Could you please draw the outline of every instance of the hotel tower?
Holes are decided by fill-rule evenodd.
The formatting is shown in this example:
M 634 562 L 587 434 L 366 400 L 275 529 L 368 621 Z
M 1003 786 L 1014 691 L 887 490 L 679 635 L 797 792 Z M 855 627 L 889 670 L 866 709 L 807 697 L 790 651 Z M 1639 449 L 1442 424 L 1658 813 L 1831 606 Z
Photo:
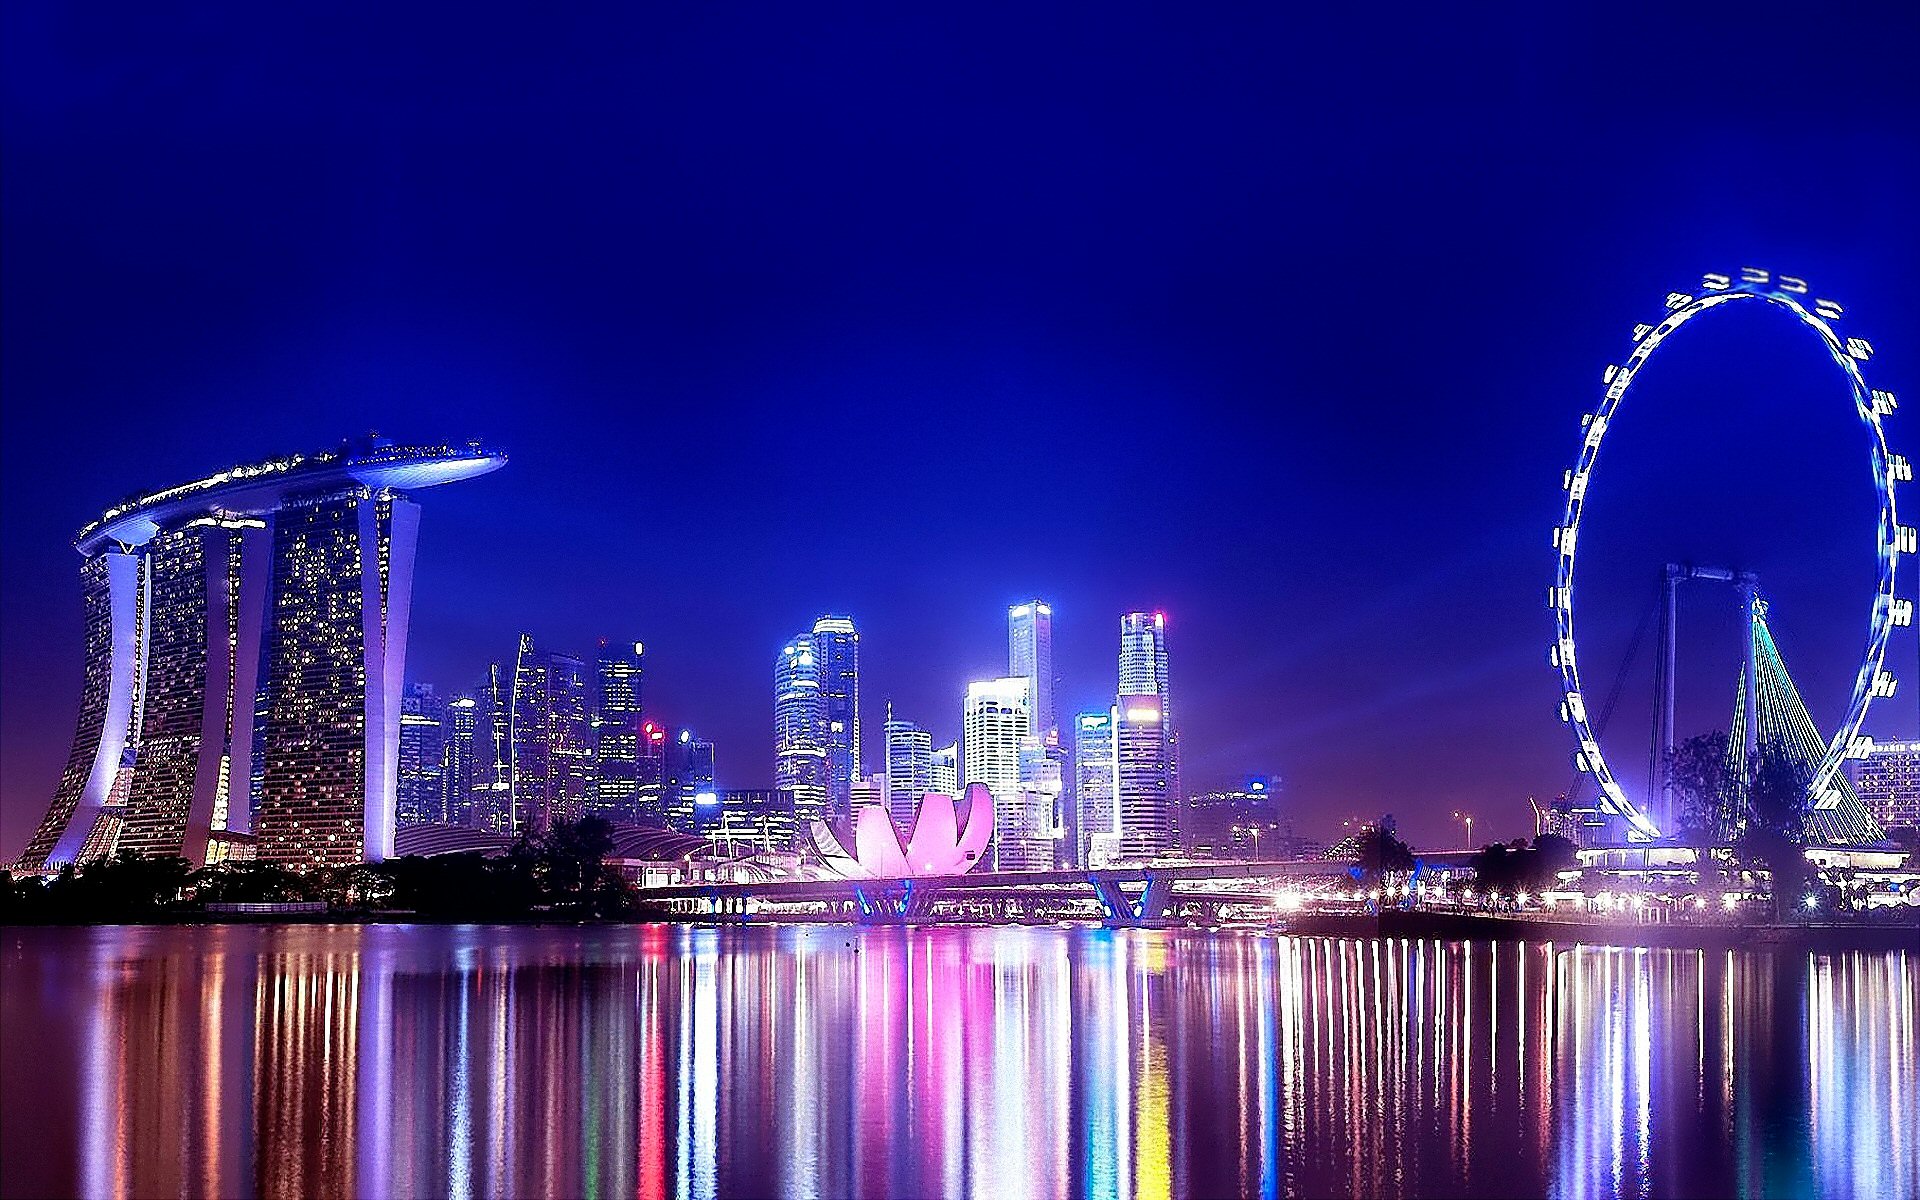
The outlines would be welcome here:
M 251 837 L 258 858 L 294 866 L 342 865 L 387 857 L 393 844 L 408 614 L 419 512 L 411 493 L 498 469 L 506 456 L 473 446 L 404 447 L 368 437 L 326 452 L 245 465 L 125 500 L 79 532 L 86 668 L 76 735 L 49 809 L 17 866 L 39 870 L 127 849 L 215 862 Z

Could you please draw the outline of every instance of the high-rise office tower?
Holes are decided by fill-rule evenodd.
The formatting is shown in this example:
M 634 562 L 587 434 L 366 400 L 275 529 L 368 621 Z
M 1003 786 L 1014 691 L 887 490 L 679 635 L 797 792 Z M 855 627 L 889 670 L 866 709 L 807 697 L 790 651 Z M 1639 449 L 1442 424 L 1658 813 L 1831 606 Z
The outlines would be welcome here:
M 666 743 L 665 754 L 666 773 L 664 822 L 667 827 L 683 833 L 695 833 L 702 807 L 711 807 L 717 798 L 714 743 L 694 738 L 690 730 L 683 729 Z
M 886 801 L 892 820 L 902 828 L 910 828 L 917 814 L 921 799 L 932 787 L 932 743 L 930 733 L 912 722 L 893 719 L 889 705 L 889 714 L 884 726 Z
M 1167 629 L 1164 612 L 1131 612 L 1122 617 L 1119 663 L 1119 692 L 1122 696 L 1152 694 L 1157 698 L 1164 735 L 1168 792 L 1177 824 L 1177 814 L 1181 793 L 1179 779 L 1179 733 L 1170 702 Z
M 828 615 L 820 617 L 813 627 L 812 642 L 822 701 L 822 743 L 827 756 L 827 786 L 829 811 L 836 816 L 846 816 L 850 811 L 850 786 L 861 770 L 861 731 L 859 697 L 859 635 L 850 617 Z
M 788 642 L 777 656 L 775 670 L 775 788 L 789 790 L 794 796 L 795 818 L 801 828 L 828 815 L 828 754 L 825 744 L 825 707 L 813 637 L 804 634 Z
M 537 649 L 530 634 L 521 635 L 511 705 L 511 786 L 515 833 L 545 833 L 556 819 L 577 819 L 585 811 L 591 754 L 587 671 L 580 658 Z
M 668 804 L 666 792 L 668 774 L 668 731 L 664 723 L 652 720 L 642 720 L 636 773 L 637 783 L 634 820 L 641 824 L 656 827 L 665 827 Z
M 959 760 L 960 746 L 957 742 L 931 751 L 929 763 L 929 784 L 928 791 L 946 795 L 957 800 L 961 797 Z
M 1074 803 L 1072 828 L 1078 866 L 1092 869 L 1109 865 L 1119 854 L 1120 826 L 1116 787 L 1115 730 L 1118 717 L 1117 710 L 1078 713 L 1074 723 L 1074 781 L 1072 793 Z
M 368 438 L 322 453 L 238 466 L 200 480 L 128 498 L 79 533 L 88 661 L 75 743 L 48 811 L 19 864 L 29 870 L 70 861 L 103 844 L 206 861 L 226 835 L 253 832 L 260 858 L 296 865 L 331 865 L 385 857 L 392 840 L 404 657 L 418 511 L 406 496 L 423 488 L 480 474 L 503 464 L 504 457 L 472 448 L 400 447 Z
M 603 641 L 595 660 L 591 725 L 594 747 L 590 811 L 605 819 L 625 821 L 637 820 L 639 810 L 642 703 L 642 643 L 636 642 L 610 646 Z
M 1127 858 L 1149 858 L 1173 853 L 1177 847 L 1177 830 L 1173 809 L 1170 745 L 1159 695 L 1150 693 L 1120 695 L 1115 726 L 1115 785 L 1120 824 L 1120 853 Z
M 409 684 L 402 698 L 396 809 L 396 822 L 402 826 L 445 822 L 445 760 L 447 748 L 446 705 L 439 700 L 431 683 Z
M 1022 741 L 1020 753 L 1020 784 L 1022 812 L 1019 832 L 1023 835 L 1018 846 L 1010 839 L 1002 842 L 1002 869 L 1051 870 L 1060 865 L 1062 834 L 1062 799 L 1065 788 L 1065 757 L 1057 744 L 1031 734 Z
M 457 695 L 447 703 L 447 722 L 443 759 L 441 808 L 444 822 L 459 826 L 473 825 L 472 796 L 476 759 L 476 736 L 478 728 L 478 703 L 472 695 Z
M 1025 677 L 1029 682 L 1035 736 L 1057 744 L 1059 737 L 1053 694 L 1054 690 L 1051 606 L 1043 601 L 1033 600 L 1008 608 L 1009 645 L 1009 675 Z
M 1028 698 L 1028 681 L 1023 677 L 1011 677 L 969 684 L 963 712 L 964 762 L 967 782 L 985 784 L 993 795 L 995 807 L 994 861 L 997 869 L 1036 869 L 1043 852 L 1050 867 L 1052 851 L 1050 831 L 1037 813 L 1040 802 L 1022 779 L 1023 750 L 1031 751 L 1033 738 Z
M 502 834 L 513 834 L 511 721 L 512 679 L 503 664 L 493 663 L 488 666 L 475 698 L 475 754 L 470 793 L 469 820 L 472 827 Z
M 1152 694 L 1159 698 L 1164 708 L 1168 687 L 1168 659 L 1164 613 L 1134 612 L 1121 617 L 1121 637 L 1119 663 L 1119 693 L 1123 695 Z

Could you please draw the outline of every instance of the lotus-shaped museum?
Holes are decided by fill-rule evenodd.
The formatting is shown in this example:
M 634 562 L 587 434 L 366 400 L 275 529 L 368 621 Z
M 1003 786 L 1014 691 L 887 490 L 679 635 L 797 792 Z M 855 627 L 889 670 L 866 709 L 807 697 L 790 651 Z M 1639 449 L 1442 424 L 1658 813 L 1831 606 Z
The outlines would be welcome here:
M 904 842 L 884 806 L 863 805 L 856 814 L 853 831 L 854 848 L 851 854 L 825 822 L 817 821 L 811 826 L 814 839 L 828 871 L 848 879 L 923 877 L 962 874 L 982 859 L 994 833 L 994 802 L 986 785 L 970 784 L 959 807 L 951 796 L 930 792 L 922 798 L 918 815 Z

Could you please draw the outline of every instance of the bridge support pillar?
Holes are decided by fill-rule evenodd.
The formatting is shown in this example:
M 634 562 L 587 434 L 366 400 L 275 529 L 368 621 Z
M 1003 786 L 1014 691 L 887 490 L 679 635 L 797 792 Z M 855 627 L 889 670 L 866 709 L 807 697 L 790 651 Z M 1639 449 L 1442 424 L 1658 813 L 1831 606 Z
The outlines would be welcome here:
M 1171 909 L 1173 880 L 1150 875 L 1138 900 L 1129 897 L 1114 879 L 1089 876 L 1089 881 L 1105 911 L 1107 924 L 1123 927 L 1138 927 L 1164 921 Z
M 1162 922 L 1169 914 L 1171 908 L 1173 880 L 1161 877 L 1150 877 L 1137 908 L 1137 918 L 1141 924 Z

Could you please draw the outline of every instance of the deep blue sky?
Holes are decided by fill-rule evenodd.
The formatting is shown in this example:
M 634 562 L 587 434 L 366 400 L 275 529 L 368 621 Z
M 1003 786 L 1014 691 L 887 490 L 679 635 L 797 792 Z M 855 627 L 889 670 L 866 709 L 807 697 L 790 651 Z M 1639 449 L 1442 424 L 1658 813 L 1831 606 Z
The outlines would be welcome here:
M 514 17 L 468 8 L 87 8 L 26 2 L 4 8 L 0 564 L 0 852 L 24 841 L 64 762 L 81 674 L 74 529 L 123 493 L 374 429 L 403 440 L 484 437 L 514 456 L 500 474 L 426 495 L 411 653 L 416 678 L 463 686 L 523 628 L 557 648 L 644 638 L 655 711 L 717 740 L 724 784 L 769 781 L 771 664 L 779 642 L 829 608 L 861 621 L 870 719 L 883 701 L 952 737 L 964 682 L 1004 668 L 1004 606 L 1036 592 L 1055 602 L 1062 709 L 1110 697 L 1120 611 L 1165 606 L 1190 785 L 1279 772 L 1309 829 L 1391 809 L 1420 841 L 1447 836 L 1449 810 L 1472 807 L 1487 834 L 1524 831 L 1527 797 L 1569 785 L 1568 749 L 1544 652 L 1558 482 L 1602 373 L 1668 291 L 1750 262 L 1802 275 L 1849 306 L 1848 329 L 1876 340 L 1872 377 L 1911 396 L 1895 440 L 1920 458 L 1920 103 L 1912 6 L 1849 17 L 1802 5 L 1775 19 L 1676 4 L 1637 14 L 1609 5 L 1196 15 L 1189 11 L 559 9 Z M 1584 544 L 1591 677 L 1611 681 L 1661 562 L 1672 556 L 1754 565 L 1766 575 L 1789 661 L 1823 720 L 1837 715 L 1859 651 L 1873 563 L 1864 437 L 1812 339 L 1762 312 L 1692 328 L 1656 361 L 1609 447 Z M 1733 647 L 1713 594 L 1689 599 L 1689 724 L 1711 726 L 1731 702 Z M 1882 736 L 1915 733 L 1915 679 L 1874 724 Z M 1630 672 L 1619 719 L 1644 721 L 1647 688 Z M 1609 735 L 1625 763 L 1644 753 L 1641 727 Z M 1895 668 L 1919 676 L 1910 634 Z

